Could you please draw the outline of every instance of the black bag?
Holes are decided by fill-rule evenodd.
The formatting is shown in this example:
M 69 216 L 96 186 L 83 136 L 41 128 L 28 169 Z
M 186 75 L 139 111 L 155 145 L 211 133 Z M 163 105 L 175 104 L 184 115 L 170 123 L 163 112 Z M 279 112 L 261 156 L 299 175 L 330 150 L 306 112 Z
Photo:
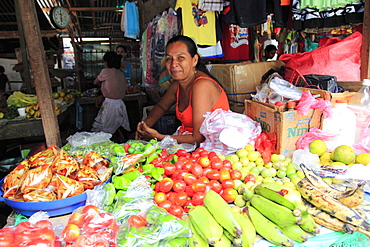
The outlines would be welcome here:
M 307 74 L 309 75 L 303 75 L 304 78 L 300 77 L 296 85 L 298 87 L 314 88 L 329 91 L 332 93 L 340 93 L 345 91 L 342 87 L 337 84 L 337 79 L 335 76 L 325 75 L 311 74 Z

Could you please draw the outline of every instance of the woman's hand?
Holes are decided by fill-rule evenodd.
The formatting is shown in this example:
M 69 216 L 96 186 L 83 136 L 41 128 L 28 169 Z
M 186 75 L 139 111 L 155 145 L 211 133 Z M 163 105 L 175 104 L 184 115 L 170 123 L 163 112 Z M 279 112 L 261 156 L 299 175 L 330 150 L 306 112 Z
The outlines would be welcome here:
M 137 127 L 137 131 L 135 134 L 135 139 L 148 141 L 155 138 L 159 140 L 161 140 L 163 139 L 161 134 L 156 130 L 147 126 L 147 124 L 143 121 L 141 122 L 139 122 Z
M 104 96 L 103 95 L 99 95 L 99 97 L 98 95 L 95 101 L 95 106 L 98 108 L 100 108 L 101 105 L 104 100 Z

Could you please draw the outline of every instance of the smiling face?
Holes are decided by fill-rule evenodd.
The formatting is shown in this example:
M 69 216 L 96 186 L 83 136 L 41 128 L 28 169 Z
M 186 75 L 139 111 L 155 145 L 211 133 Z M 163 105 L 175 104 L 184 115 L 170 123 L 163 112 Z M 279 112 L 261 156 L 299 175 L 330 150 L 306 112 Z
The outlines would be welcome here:
M 198 60 L 198 54 L 193 57 L 189 54 L 188 49 L 186 44 L 182 42 L 176 42 L 167 46 L 166 54 L 165 58 L 166 60 L 166 67 L 170 74 L 174 79 L 179 81 L 190 80 L 194 77 L 195 68 Z

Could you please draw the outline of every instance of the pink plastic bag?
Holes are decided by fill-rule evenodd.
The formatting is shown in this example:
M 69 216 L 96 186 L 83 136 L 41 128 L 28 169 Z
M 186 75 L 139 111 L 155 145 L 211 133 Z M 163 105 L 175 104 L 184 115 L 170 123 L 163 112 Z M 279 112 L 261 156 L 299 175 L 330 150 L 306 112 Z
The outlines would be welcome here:
M 310 128 L 308 132 L 304 133 L 298 140 L 296 144 L 297 149 L 304 149 L 309 146 L 310 143 L 315 140 L 318 139 L 325 141 L 327 141 L 331 138 L 336 136 L 336 134 L 327 133 L 317 128 Z
M 330 101 L 326 100 L 318 100 L 312 97 L 310 91 L 306 91 L 302 92 L 302 95 L 296 108 L 296 109 L 300 114 L 305 116 L 311 108 L 312 109 L 316 109 L 322 111 L 325 119 L 326 118 L 331 117 L 332 113 L 332 108 L 331 110 L 332 105 Z
M 280 56 L 279 60 L 283 61 L 286 65 L 285 68 L 284 79 L 289 81 L 294 71 L 298 71 L 301 75 L 316 74 L 332 75 L 336 76 L 338 81 L 360 81 L 361 50 L 362 42 L 362 35 L 360 32 L 356 32 L 342 40 L 335 38 L 331 38 L 322 46 L 314 50 L 309 52 L 288 54 L 284 54 Z

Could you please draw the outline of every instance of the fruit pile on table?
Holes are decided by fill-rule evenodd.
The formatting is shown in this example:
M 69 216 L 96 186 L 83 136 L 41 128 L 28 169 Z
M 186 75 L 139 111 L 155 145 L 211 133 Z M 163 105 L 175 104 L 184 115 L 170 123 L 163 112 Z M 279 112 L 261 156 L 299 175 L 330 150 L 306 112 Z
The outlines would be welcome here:
M 370 235 L 370 226 L 365 209 L 361 206 L 365 201 L 364 182 L 354 180 L 349 183 L 345 179 L 323 178 L 317 175 L 312 168 L 304 164 L 294 164 L 292 159 L 280 154 L 273 154 L 267 159 L 250 144 L 228 156 L 218 155 L 214 152 L 198 148 L 191 153 L 179 148 L 174 154 L 160 147 L 160 143 L 155 140 L 148 142 L 130 140 L 126 143 L 119 144 L 108 141 L 82 146 L 76 148 L 68 144 L 61 149 L 77 160 L 91 152 L 102 155 L 114 172 L 109 182 L 94 187 L 89 194 L 86 206 L 75 209 L 69 217 L 66 225 L 60 226 L 46 224 L 49 220 L 42 217 L 45 223 L 41 228 L 50 234 L 34 234 L 40 231 L 40 220 L 31 219 L 20 226 L 8 227 L 0 230 L 0 244 L 13 244 L 25 246 L 38 243 L 50 246 L 130 246 L 257 246 L 260 241 L 275 245 L 292 246 L 296 243 L 303 243 L 324 235 L 319 234 L 323 229 L 350 234 L 359 234 L 365 242 Z M 342 152 L 352 153 L 351 147 L 340 147 L 332 152 L 327 152 L 325 142 L 316 141 L 309 146 L 310 153 L 317 156 L 318 166 L 327 170 L 333 162 L 342 162 L 346 169 L 351 167 L 356 163 L 366 165 L 370 162 L 366 153 L 343 158 Z M 337 164 L 332 170 L 340 171 L 344 168 Z M 19 232 L 22 225 L 22 238 L 17 237 Z

